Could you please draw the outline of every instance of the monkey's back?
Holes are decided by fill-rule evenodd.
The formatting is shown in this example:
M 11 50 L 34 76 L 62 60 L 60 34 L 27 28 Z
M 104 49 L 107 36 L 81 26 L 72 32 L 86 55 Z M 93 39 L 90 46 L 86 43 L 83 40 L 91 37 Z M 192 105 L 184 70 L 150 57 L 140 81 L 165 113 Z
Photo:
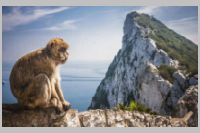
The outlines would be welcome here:
M 41 73 L 48 75 L 46 76 L 51 76 L 51 73 L 52 75 L 54 69 L 54 65 L 53 65 L 48 57 L 48 56 L 44 49 L 40 49 L 38 50 L 37 50 L 27 54 L 19 59 L 15 64 L 12 69 L 10 76 L 10 85 L 12 92 L 15 97 L 20 97 L 20 96 L 27 87 L 31 81 L 34 77 Z

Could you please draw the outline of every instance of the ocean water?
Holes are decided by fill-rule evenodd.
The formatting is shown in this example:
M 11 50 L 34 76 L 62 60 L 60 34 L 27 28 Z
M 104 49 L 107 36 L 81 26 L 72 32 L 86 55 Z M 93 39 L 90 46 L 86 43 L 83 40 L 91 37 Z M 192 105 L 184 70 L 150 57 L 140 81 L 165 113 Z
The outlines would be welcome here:
M 89 106 L 92 99 L 92 96 L 94 96 L 95 92 L 101 81 L 104 77 L 109 64 L 109 62 L 108 61 L 94 62 L 72 62 L 68 61 L 65 65 L 61 66 L 60 70 L 61 76 L 61 85 L 62 89 L 65 99 L 71 103 L 72 107 L 73 108 L 78 110 L 81 111 L 87 110 L 88 106 Z M 5 103 L 12 103 L 17 102 L 15 98 L 12 94 L 10 89 L 9 78 L 10 73 L 13 66 L 14 62 L 3 62 L 3 70 L 2 75 L 3 73 L 2 90 L 2 102 Z

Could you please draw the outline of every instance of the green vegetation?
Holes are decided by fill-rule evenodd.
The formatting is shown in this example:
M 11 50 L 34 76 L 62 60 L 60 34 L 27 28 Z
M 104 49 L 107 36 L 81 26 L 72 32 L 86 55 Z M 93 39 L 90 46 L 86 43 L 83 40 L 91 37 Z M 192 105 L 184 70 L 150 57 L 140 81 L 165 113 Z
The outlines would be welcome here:
M 159 49 L 162 49 L 167 52 L 169 56 L 173 59 L 177 59 L 180 63 L 181 67 L 180 69 L 183 69 L 187 71 L 187 73 L 193 74 L 197 74 L 198 72 L 198 46 L 194 44 L 194 43 L 182 36 L 178 34 L 172 30 L 166 27 L 163 23 L 151 16 L 144 14 L 140 14 L 142 15 L 137 15 L 135 19 L 138 23 L 140 25 L 151 30 L 150 35 L 151 38 L 156 41 L 156 44 Z
M 177 70 L 175 68 L 167 65 L 160 65 L 162 66 L 158 67 L 159 72 L 162 77 L 172 83 L 173 83 L 173 79 L 174 81 L 173 77 L 173 73 Z
M 131 100 L 129 105 L 128 106 L 122 105 L 124 104 L 119 104 L 117 105 L 117 109 L 131 111 L 136 111 L 148 113 L 152 114 L 156 114 L 156 112 L 152 112 L 151 109 L 145 107 L 144 105 L 140 104 L 133 100 Z
M 127 106 L 126 106 L 123 104 L 119 103 L 116 107 L 117 109 L 122 110 L 128 110 Z

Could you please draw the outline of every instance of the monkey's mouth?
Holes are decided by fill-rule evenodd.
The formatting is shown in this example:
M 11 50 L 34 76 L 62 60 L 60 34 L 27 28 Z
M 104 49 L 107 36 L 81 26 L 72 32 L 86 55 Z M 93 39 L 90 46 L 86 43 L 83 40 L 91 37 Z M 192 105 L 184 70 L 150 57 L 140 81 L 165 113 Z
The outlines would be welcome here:
M 62 64 L 66 62 L 67 61 L 67 57 L 65 57 L 61 59 L 61 62 Z
M 64 57 L 62 58 L 58 58 L 55 60 L 56 64 L 64 64 L 66 62 L 67 58 L 68 57 Z

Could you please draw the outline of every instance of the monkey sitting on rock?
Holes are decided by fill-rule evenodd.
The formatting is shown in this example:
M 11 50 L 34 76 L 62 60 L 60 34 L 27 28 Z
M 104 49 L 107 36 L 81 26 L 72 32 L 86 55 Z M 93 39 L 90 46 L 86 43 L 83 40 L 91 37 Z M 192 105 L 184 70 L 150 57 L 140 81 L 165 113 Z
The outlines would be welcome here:
M 50 40 L 45 48 L 42 48 L 27 54 L 19 59 L 15 64 L 11 72 L 10 77 L 10 85 L 13 95 L 16 97 L 19 104 L 30 109 L 54 107 L 60 111 L 66 110 L 70 108 L 70 103 L 65 100 L 60 86 L 59 65 L 65 63 L 68 57 L 68 53 L 67 50 L 69 46 L 63 39 L 59 38 L 55 38 Z

